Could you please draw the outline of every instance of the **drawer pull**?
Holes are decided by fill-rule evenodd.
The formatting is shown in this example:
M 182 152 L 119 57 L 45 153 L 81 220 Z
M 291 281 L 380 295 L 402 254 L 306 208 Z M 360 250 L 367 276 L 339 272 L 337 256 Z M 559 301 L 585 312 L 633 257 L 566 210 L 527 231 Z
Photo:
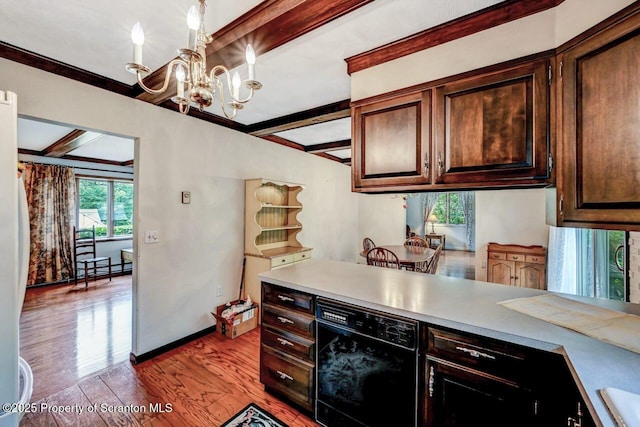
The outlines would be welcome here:
M 435 376 L 434 369 L 432 365 L 430 368 L 429 378 L 428 383 L 429 397 L 433 397 L 434 390 Z
M 280 295 L 279 293 L 278 297 L 281 301 L 286 302 L 293 302 L 294 300 L 294 298 L 284 295 Z
M 499 255 L 495 254 L 492 256 L 497 259 L 497 258 L 501 257 Z
M 476 350 L 466 348 L 457 346 L 456 349 L 457 350 L 464 352 L 475 358 L 480 358 L 480 357 L 494 360 L 497 359 L 493 356 L 489 354 L 483 353 Z
M 292 381 L 295 380 L 291 376 L 281 371 L 278 370 L 276 371 L 280 378 L 284 380 L 285 379 Z
M 293 343 L 285 339 L 278 337 L 277 340 L 281 345 L 286 346 L 292 346 L 293 348 L 294 344 Z
M 294 322 L 286 317 L 278 316 L 277 318 L 281 323 L 286 324 L 294 324 Z
M 516 260 L 520 257 L 516 256 L 511 257 L 515 260 Z
M 532 257 L 533 262 L 534 261 L 538 261 L 538 258 L 536 257 Z

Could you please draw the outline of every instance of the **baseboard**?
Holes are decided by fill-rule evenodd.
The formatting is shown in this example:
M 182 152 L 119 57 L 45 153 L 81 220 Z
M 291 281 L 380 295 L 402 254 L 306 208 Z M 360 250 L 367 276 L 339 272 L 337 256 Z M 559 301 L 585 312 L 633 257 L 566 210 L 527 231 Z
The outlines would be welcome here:
M 179 347 L 187 343 L 202 337 L 208 334 L 216 331 L 216 326 L 214 325 L 200 331 L 182 338 L 140 355 L 135 355 L 134 353 L 130 353 L 130 360 L 133 364 L 137 364 L 153 358 L 159 355 Z

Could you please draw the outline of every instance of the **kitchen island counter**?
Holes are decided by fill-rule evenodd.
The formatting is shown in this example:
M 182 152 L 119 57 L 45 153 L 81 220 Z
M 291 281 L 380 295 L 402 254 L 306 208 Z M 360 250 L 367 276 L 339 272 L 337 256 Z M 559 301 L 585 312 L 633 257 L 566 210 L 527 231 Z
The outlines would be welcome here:
M 615 423 L 598 392 L 605 387 L 615 387 L 640 395 L 640 354 L 614 346 L 573 331 L 520 313 L 501 306 L 498 302 L 516 298 L 531 297 L 547 293 L 547 291 L 509 286 L 457 278 L 396 270 L 344 262 L 313 260 L 307 262 L 259 274 L 261 280 L 292 289 L 441 326 L 538 349 L 562 354 L 590 411 L 598 425 L 614 427 Z M 599 299 L 562 295 L 579 301 L 640 316 L 640 305 Z

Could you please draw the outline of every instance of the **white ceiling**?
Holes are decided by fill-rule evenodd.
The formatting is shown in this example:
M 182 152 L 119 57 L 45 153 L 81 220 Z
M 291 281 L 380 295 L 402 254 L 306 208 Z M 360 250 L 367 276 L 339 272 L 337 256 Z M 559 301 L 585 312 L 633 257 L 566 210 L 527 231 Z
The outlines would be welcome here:
M 344 59 L 500 2 L 501 0 L 376 0 L 328 24 L 258 57 L 256 67 L 256 77 L 264 86 L 235 118 L 240 124 L 252 124 L 348 99 L 350 95 L 350 82 Z M 127 84 L 134 84 L 135 78 L 124 69 L 124 64 L 132 61 L 133 48 L 129 35 L 133 24 L 139 20 L 144 29 L 143 62 L 152 69 L 158 68 L 176 56 L 176 50 L 187 44 L 186 11 L 196 0 L 138 0 L 84 1 L 0 0 L 0 41 Z M 304 145 L 351 139 L 349 118 L 282 132 L 277 135 Z M 205 23 L 207 31 L 212 33 L 258 4 L 260 0 L 209 0 Z M 133 143 L 129 139 L 130 149 L 122 138 L 106 137 L 98 139 L 69 154 L 97 158 L 133 158 Z M 51 133 L 50 144 L 60 138 L 62 127 L 38 123 L 32 124 L 23 119 L 19 130 L 20 148 L 36 149 L 48 127 Z M 120 157 L 116 152 L 120 149 L 129 150 Z M 210 109 L 215 114 L 222 115 L 217 109 Z M 343 150 L 340 156 L 349 157 Z

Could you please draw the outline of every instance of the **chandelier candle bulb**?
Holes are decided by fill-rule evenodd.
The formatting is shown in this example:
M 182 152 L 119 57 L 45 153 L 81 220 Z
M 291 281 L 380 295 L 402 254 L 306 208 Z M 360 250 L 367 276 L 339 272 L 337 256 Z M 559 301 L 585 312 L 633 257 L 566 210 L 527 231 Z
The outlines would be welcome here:
M 185 79 L 186 79 L 184 67 L 180 64 L 179 64 L 176 69 L 176 79 L 178 83 L 177 86 L 177 96 L 180 98 L 184 98 L 184 93 Z
M 196 33 L 200 26 L 200 18 L 198 10 L 195 6 L 191 6 L 187 14 L 187 23 L 189 30 L 189 35 L 188 48 L 192 50 L 196 50 L 196 39 L 197 41 Z
M 144 43 L 144 32 L 140 23 L 138 21 L 133 27 L 131 33 L 131 38 L 134 45 L 134 63 L 142 65 L 142 46 Z
M 245 57 L 246 55 L 246 60 L 248 67 L 248 80 L 255 80 L 255 71 L 254 67 L 256 59 L 255 53 L 251 45 L 252 44 L 248 44 L 246 48 Z

